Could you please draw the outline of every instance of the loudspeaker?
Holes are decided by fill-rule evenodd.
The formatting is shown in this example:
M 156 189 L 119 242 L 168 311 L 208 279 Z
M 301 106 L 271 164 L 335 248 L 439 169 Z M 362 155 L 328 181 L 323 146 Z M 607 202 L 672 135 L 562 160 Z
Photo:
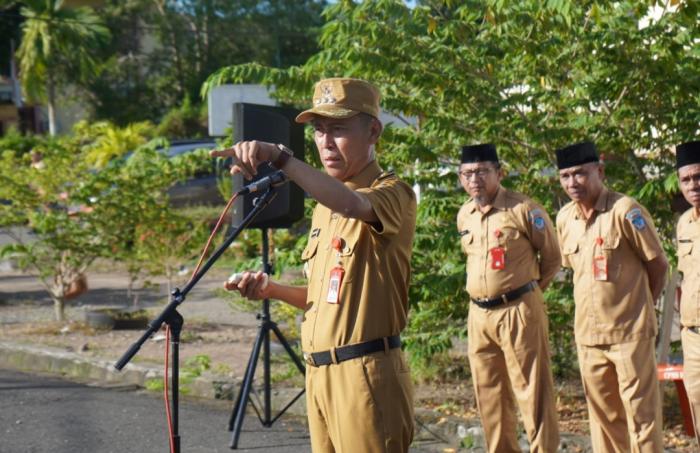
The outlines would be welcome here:
M 304 125 L 293 121 L 300 111 L 294 109 L 245 103 L 234 103 L 233 108 L 233 142 L 256 140 L 283 144 L 293 151 L 295 158 L 304 161 Z M 276 196 L 265 209 L 257 215 L 248 228 L 288 228 L 304 215 L 304 191 L 291 181 L 276 188 Z M 253 207 L 253 200 L 261 194 L 252 193 L 236 199 L 232 208 L 232 225 L 238 226 Z M 241 174 L 233 175 L 233 190 L 237 191 L 246 185 L 266 176 L 275 170 L 266 163 L 258 166 L 258 173 L 253 180 L 245 180 Z

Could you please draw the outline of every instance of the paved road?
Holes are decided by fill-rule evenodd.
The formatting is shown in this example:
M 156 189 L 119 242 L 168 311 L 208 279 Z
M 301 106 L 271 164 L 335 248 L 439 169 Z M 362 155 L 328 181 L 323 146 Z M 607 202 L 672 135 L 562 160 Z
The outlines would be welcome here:
M 0 453 L 82 453 L 169 452 L 162 397 L 130 389 L 107 389 L 77 384 L 51 377 L 36 376 L 0 369 Z M 230 411 L 230 403 L 225 404 L 182 402 L 180 409 L 180 431 L 183 453 L 200 452 L 230 452 L 229 446 L 230 434 L 226 428 Z M 285 415 L 271 428 L 262 427 L 253 413 L 246 417 L 239 443 L 239 451 L 280 453 L 287 452 L 301 453 L 310 451 L 308 434 L 302 423 Z
M 32 375 L 0 369 L 0 453 L 136 453 L 169 452 L 163 402 L 160 395 L 136 390 L 132 387 L 110 389 L 75 383 L 53 377 Z M 183 401 L 180 408 L 181 453 L 218 453 L 229 452 L 230 433 L 226 430 L 232 402 Z M 304 453 L 310 451 L 308 434 L 302 419 L 284 414 L 270 429 L 262 427 L 255 415 L 249 412 L 246 417 L 239 441 L 239 452 Z M 410 453 L 442 452 L 445 446 L 424 433 L 422 441 L 415 441 Z

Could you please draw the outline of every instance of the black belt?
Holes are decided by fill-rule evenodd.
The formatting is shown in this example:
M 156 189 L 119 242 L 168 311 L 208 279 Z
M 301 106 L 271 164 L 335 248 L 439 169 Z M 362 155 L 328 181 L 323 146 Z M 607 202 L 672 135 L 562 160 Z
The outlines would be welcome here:
M 399 335 L 382 338 L 366 342 L 334 348 L 336 361 L 333 360 L 333 350 L 304 354 L 304 357 L 307 364 L 317 367 L 341 362 L 363 356 L 376 352 L 383 351 L 386 349 L 393 349 L 401 347 L 401 340 Z
M 524 285 L 506 293 L 500 296 L 488 299 L 471 299 L 473 303 L 482 308 L 491 308 L 512 301 L 529 292 L 535 289 L 536 285 L 537 285 L 535 281 L 531 281 Z

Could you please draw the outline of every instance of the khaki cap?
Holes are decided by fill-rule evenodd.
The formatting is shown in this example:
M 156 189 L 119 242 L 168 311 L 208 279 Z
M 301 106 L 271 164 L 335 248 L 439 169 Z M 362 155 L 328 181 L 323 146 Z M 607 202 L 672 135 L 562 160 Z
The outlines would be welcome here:
M 380 94 L 377 88 L 364 80 L 349 78 L 328 78 L 320 81 L 315 85 L 312 108 L 304 111 L 296 117 L 296 122 L 303 123 L 310 121 L 316 115 L 333 118 L 349 118 L 362 112 L 378 118 Z

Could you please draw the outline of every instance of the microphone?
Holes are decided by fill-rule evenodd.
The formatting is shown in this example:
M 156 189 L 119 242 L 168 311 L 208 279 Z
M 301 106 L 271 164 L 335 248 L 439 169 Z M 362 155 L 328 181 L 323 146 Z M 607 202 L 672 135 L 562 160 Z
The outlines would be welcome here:
M 287 176 L 280 170 L 277 171 L 246 186 L 241 189 L 237 192 L 237 195 L 245 195 L 250 193 L 268 189 L 270 187 L 276 187 L 283 184 L 287 182 L 288 180 Z

